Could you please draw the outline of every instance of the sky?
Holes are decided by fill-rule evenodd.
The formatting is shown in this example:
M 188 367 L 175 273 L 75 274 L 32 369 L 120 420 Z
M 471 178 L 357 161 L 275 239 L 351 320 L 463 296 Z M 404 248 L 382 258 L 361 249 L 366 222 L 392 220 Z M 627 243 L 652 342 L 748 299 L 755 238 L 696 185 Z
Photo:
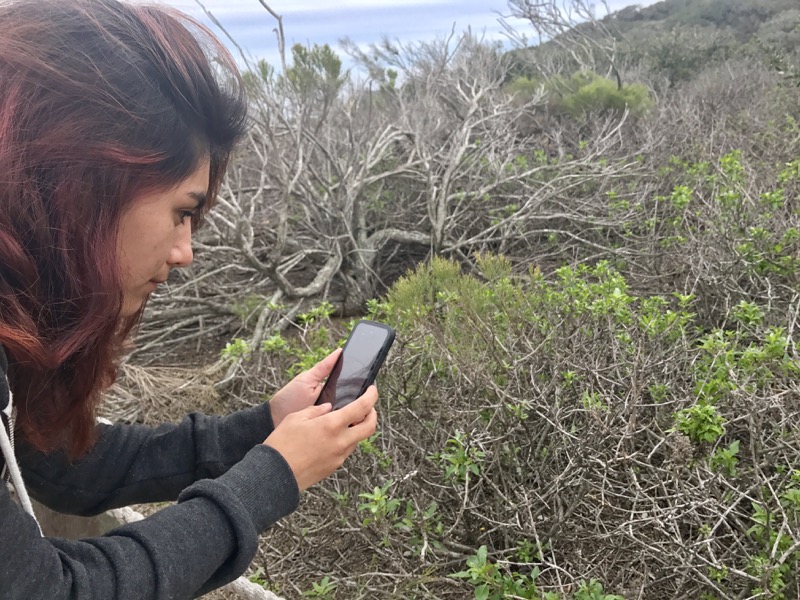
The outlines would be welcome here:
M 490 39 L 509 40 L 499 22 L 499 18 L 510 13 L 506 0 L 265 0 L 274 11 L 282 16 L 287 48 L 297 42 L 306 45 L 327 43 L 337 49 L 340 40 L 346 37 L 363 47 L 386 36 L 393 40 L 408 42 L 429 40 L 446 36 L 454 29 L 457 34 L 470 27 Z M 275 31 L 276 21 L 257 0 L 200 0 L 205 8 L 212 13 L 251 58 L 263 58 L 273 64 L 279 63 Z M 159 0 L 191 14 L 210 24 L 197 0 Z M 609 8 L 613 11 L 632 4 L 651 5 L 655 0 L 609 0 Z M 511 21 L 515 29 L 531 37 L 533 32 L 522 21 Z M 603 8 L 598 8 L 598 16 L 605 14 Z

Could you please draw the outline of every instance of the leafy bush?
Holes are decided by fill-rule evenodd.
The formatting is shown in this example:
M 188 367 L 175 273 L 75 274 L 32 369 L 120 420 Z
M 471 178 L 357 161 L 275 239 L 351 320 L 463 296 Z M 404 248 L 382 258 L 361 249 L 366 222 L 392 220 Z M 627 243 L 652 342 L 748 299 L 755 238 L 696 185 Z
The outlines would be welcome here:
M 524 75 L 516 77 L 505 86 L 506 92 L 526 99 L 534 97 L 544 89 L 548 94 L 548 104 L 550 109 L 557 114 L 564 114 L 573 118 L 583 117 L 588 114 L 608 113 L 621 115 L 625 111 L 636 117 L 644 116 L 654 105 L 648 87 L 637 83 L 625 85 L 620 89 L 616 82 L 591 72 L 580 71 L 573 74 L 571 78 L 557 76 L 546 79 L 530 78 Z
M 740 150 L 734 150 L 713 161 L 689 161 L 675 157 L 661 171 L 662 176 L 675 184 L 669 194 L 656 194 L 644 203 L 657 207 L 657 216 L 642 225 L 652 232 L 646 234 L 641 230 L 632 233 L 631 238 L 641 235 L 656 237 L 663 253 L 652 270 L 677 269 L 685 277 L 693 279 L 704 300 L 738 307 L 736 312 L 746 311 L 755 298 L 773 297 L 769 312 L 783 313 L 800 283 L 800 227 L 796 202 L 800 179 L 796 161 L 774 166 L 757 178 L 752 174 L 756 167 Z M 731 316 L 716 306 L 711 322 L 720 323 Z M 698 307 L 706 314 L 707 306 Z M 752 307 L 757 312 L 763 308 Z
M 562 110 L 574 117 L 578 117 L 588 114 L 600 112 L 609 112 L 621 114 L 627 110 L 632 116 L 642 116 L 652 108 L 653 104 L 648 88 L 641 84 L 631 84 L 625 85 L 620 89 L 616 83 L 609 79 L 590 72 L 578 72 L 568 81 L 553 85 L 555 89 L 566 88 L 559 98 L 552 102 L 556 110 Z
M 516 276 L 508 259 L 488 255 L 478 258 L 479 272 L 470 276 L 456 263 L 438 258 L 400 279 L 381 302 L 371 302 L 371 314 L 396 326 L 399 339 L 379 380 L 381 431 L 334 479 L 311 493 L 320 510 L 333 517 L 317 529 L 310 550 L 332 546 L 370 547 L 369 565 L 355 559 L 326 563 L 325 572 L 341 585 L 362 572 L 408 572 L 400 592 L 388 576 L 383 584 L 387 597 L 478 598 L 580 599 L 701 597 L 736 598 L 744 589 L 771 598 L 791 597 L 798 583 L 800 418 L 794 383 L 800 371 L 792 340 L 784 330 L 764 323 L 762 306 L 742 304 L 724 329 L 703 330 L 691 308 L 701 299 L 683 295 L 648 297 L 632 293 L 625 278 L 607 263 L 560 268 L 551 279 L 534 269 Z

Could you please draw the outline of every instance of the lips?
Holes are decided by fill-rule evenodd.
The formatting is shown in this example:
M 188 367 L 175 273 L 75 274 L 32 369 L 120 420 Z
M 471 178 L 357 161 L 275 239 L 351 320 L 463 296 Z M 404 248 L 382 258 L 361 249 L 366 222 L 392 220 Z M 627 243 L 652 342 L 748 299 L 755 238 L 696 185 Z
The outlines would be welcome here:
M 146 289 L 148 294 L 154 292 L 160 285 L 164 283 L 165 280 L 149 280 Z

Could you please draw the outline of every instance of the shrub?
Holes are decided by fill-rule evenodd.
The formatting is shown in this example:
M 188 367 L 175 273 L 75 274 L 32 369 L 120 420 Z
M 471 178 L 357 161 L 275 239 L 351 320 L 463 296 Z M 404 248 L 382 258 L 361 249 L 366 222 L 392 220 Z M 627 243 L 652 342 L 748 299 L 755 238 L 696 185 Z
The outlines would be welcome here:
M 766 589 L 764 597 L 790 597 L 798 583 L 798 472 L 800 465 L 800 408 L 793 390 L 800 368 L 788 331 L 763 323 L 764 307 L 741 305 L 725 329 L 704 331 L 691 307 L 700 300 L 682 294 L 650 298 L 633 292 L 624 277 L 607 263 L 562 268 L 549 278 L 534 269 L 515 275 L 508 259 L 486 255 L 478 258 L 479 272 L 466 275 L 456 262 L 436 258 L 400 279 L 371 311 L 398 329 L 398 341 L 379 379 L 381 433 L 323 488 L 310 493 L 326 515 L 334 515 L 315 530 L 313 547 L 368 547 L 369 556 L 326 564 L 324 574 L 349 580 L 369 571 L 371 588 L 396 597 L 577 599 L 588 598 L 735 598 L 744 590 Z M 391 576 L 381 579 L 375 572 L 408 573 L 399 592 Z
M 654 105 L 647 86 L 636 83 L 624 85 L 620 88 L 616 82 L 591 72 L 581 71 L 576 73 L 569 79 L 554 77 L 547 83 L 551 93 L 550 105 L 556 112 L 564 112 L 574 118 L 594 113 L 612 113 L 621 114 L 626 110 L 634 117 L 644 116 Z

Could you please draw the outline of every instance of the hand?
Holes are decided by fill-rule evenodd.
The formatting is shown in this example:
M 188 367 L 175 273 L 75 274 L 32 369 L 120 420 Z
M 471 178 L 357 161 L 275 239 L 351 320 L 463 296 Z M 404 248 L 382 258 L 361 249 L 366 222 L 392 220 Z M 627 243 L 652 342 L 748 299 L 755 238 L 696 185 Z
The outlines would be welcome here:
M 290 414 L 306 408 L 314 404 L 318 397 L 324 382 L 332 370 L 342 350 L 337 349 L 310 369 L 299 374 L 273 396 L 269 403 L 273 422 L 275 429 Z
M 375 433 L 377 416 L 374 406 L 378 398 L 377 388 L 371 385 L 365 394 L 350 404 L 334 412 L 330 403 L 314 405 L 286 416 L 282 422 L 264 442 L 279 452 L 289 464 L 301 491 L 320 481 L 338 469 L 359 443 Z

